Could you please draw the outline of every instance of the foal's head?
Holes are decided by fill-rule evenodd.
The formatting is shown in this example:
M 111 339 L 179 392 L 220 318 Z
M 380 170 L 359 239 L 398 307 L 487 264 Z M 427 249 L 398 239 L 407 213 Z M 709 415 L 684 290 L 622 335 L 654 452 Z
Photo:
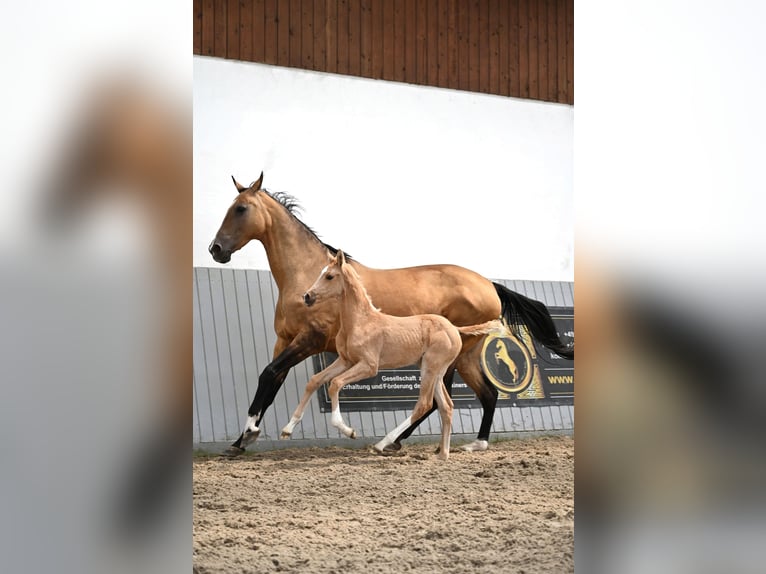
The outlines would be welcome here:
M 264 209 L 261 208 L 259 194 L 263 181 L 263 172 L 260 177 L 248 187 L 243 186 L 232 177 L 238 195 L 228 210 L 220 227 L 215 237 L 209 246 L 209 250 L 214 260 L 220 263 L 229 263 L 232 253 L 242 248 L 252 239 L 259 239 L 265 229 L 266 223 Z
M 310 307 L 318 300 L 333 298 L 338 298 L 342 296 L 349 271 L 343 251 L 339 250 L 331 262 L 323 269 L 315 282 L 304 295 L 304 301 L 306 305 Z

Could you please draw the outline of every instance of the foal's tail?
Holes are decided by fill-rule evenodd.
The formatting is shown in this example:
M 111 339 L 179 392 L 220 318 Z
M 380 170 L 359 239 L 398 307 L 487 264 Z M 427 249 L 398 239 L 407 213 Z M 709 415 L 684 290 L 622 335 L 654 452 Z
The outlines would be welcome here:
M 512 330 L 516 331 L 518 323 L 522 323 L 526 325 L 533 336 L 549 349 L 561 356 L 568 359 L 574 359 L 574 344 L 566 345 L 560 338 L 547 307 L 542 303 L 510 290 L 501 284 L 493 283 L 502 304 L 502 315 Z
M 493 320 L 481 324 L 462 327 L 457 327 L 460 333 L 466 335 L 485 335 L 500 330 L 501 332 L 504 328 L 503 323 L 499 320 Z

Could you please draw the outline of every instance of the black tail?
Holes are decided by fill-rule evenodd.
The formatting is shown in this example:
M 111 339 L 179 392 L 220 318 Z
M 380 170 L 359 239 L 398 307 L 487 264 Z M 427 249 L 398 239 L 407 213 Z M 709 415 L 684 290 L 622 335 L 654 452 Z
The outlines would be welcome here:
M 534 338 L 554 352 L 567 359 L 574 359 L 574 347 L 566 345 L 559 337 L 555 326 L 547 307 L 542 303 L 510 290 L 501 284 L 493 283 L 502 304 L 502 316 L 513 330 L 517 329 L 516 325 L 522 323 L 526 325 Z

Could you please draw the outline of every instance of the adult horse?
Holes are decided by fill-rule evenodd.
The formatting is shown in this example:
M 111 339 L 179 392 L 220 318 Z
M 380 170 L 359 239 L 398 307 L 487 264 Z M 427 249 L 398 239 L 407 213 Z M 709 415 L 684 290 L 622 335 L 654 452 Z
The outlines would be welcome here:
M 229 263 L 232 254 L 252 240 L 259 240 L 265 248 L 271 271 L 279 289 L 274 325 L 277 336 L 272 362 L 261 373 L 243 432 L 226 452 L 231 455 L 238 454 L 259 435 L 262 418 L 292 367 L 314 354 L 325 351 L 335 352 L 335 338 L 339 328 L 337 303 L 331 300 L 307 308 L 302 295 L 322 269 L 331 262 L 337 250 L 321 241 L 295 214 L 296 200 L 286 194 L 269 192 L 262 188 L 264 173 L 247 188 L 231 177 L 238 192 L 208 250 L 218 263 Z M 442 315 L 456 326 L 468 326 L 504 317 L 511 326 L 523 322 L 542 344 L 562 356 L 573 358 L 573 351 L 560 340 L 547 308 L 542 304 L 492 282 L 475 272 L 455 265 L 431 265 L 385 270 L 367 267 L 352 259 L 351 264 L 365 285 L 374 305 L 389 315 L 406 316 L 432 313 Z M 482 403 L 483 415 L 477 440 L 466 446 L 466 451 L 487 449 L 489 433 L 497 400 L 497 391 L 482 373 L 475 353 L 470 352 L 482 337 L 464 337 L 462 351 L 445 377 L 445 385 L 450 392 L 455 368 Z M 394 449 L 437 407 L 433 406 L 429 412 L 418 420 L 395 441 Z

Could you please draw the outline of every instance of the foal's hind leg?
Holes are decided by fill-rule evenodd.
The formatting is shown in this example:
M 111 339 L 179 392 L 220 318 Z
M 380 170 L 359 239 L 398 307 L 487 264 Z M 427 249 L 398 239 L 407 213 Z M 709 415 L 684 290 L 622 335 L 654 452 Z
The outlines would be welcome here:
M 437 380 L 434 397 L 439 409 L 442 429 L 440 447 L 438 454 L 438 458 L 442 460 L 447 460 L 449 455 L 452 417 L 454 404 L 451 398 L 447 393 L 446 388 L 442 380 Z
M 400 434 L 396 437 L 394 441 L 386 446 L 384 450 L 397 451 L 402 448 L 401 441 L 407 439 L 421 423 L 436 410 L 438 406 L 435 399 L 432 406 L 428 412 L 414 422 Z M 447 395 L 451 397 L 453 383 L 455 371 L 455 366 L 451 365 L 447 370 L 447 371 L 443 378 L 443 383 L 446 389 Z
M 411 426 L 413 420 L 419 420 L 434 410 L 430 405 L 439 403 L 435 397 L 437 387 L 440 391 L 444 388 L 442 380 L 446 368 L 439 369 L 432 366 L 433 362 L 428 356 L 430 349 L 421 361 L 421 387 L 419 397 L 411 415 L 389 433 L 380 441 L 373 446 L 377 452 L 384 452 L 404 430 Z M 444 390 L 442 396 L 444 404 L 448 401 L 451 408 L 452 402 Z M 446 432 L 451 432 L 451 409 L 449 415 L 449 423 L 446 428 Z M 439 458 L 446 460 L 448 453 L 439 452 Z M 445 428 L 442 427 L 442 437 L 444 438 Z M 435 353 L 439 353 L 439 349 L 434 349 Z M 447 447 L 449 443 L 449 438 L 447 434 Z M 437 365 L 440 360 L 436 359 Z

